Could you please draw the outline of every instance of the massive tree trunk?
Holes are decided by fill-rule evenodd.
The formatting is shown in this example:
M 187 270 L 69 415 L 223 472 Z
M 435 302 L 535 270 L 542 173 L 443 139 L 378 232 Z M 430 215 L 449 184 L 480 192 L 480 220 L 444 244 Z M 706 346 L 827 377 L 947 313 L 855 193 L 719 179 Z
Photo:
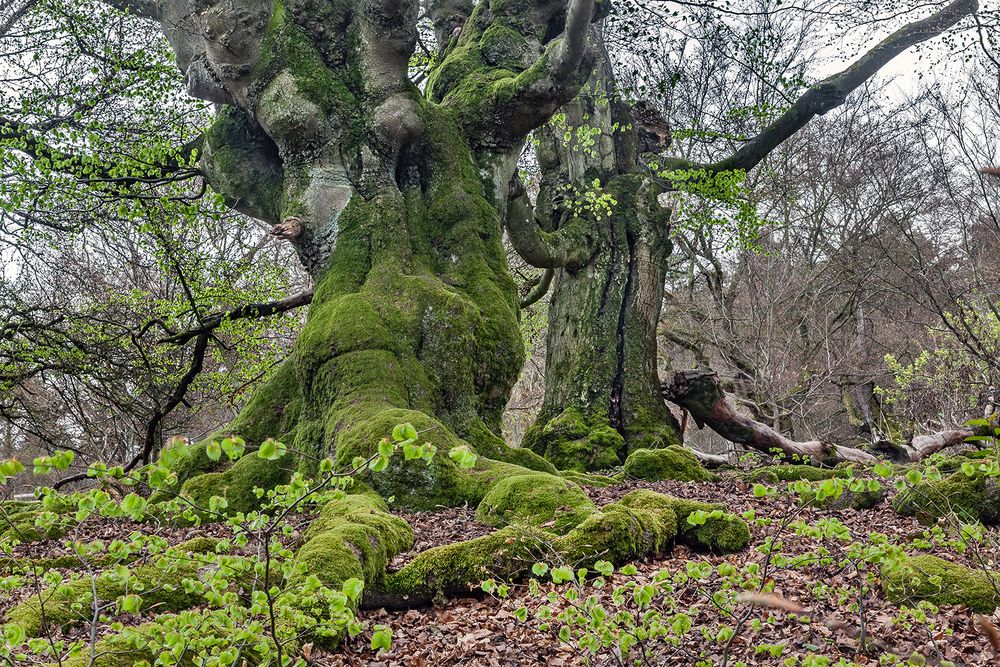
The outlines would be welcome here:
M 660 397 L 656 365 L 656 329 L 661 310 L 666 260 L 672 247 L 669 237 L 669 210 L 659 201 L 664 187 L 639 164 L 641 140 L 630 110 L 617 96 L 610 60 L 605 52 L 589 84 L 580 96 L 562 109 L 562 122 L 541 132 L 538 155 L 543 177 L 536 208 L 530 211 L 523 195 L 509 208 L 508 227 L 515 245 L 529 261 L 544 265 L 549 258 L 532 253 L 531 238 L 521 230 L 534 224 L 550 231 L 549 242 L 564 234 L 565 256 L 552 257 L 555 274 L 549 307 L 546 346 L 545 396 L 540 412 L 522 445 L 546 457 L 558 467 L 568 469 L 604 469 L 621 464 L 629 452 L 640 447 L 659 447 L 678 443 L 678 426 Z M 592 189 L 596 180 L 610 201 L 581 212 L 579 195 Z M 581 216 L 588 220 L 582 232 L 573 231 Z M 597 129 L 592 146 L 587 138 Z
M 290 357 L 254 396 L 229 429 L 253 443 L 277 436 L 299 453 L 300 468 L 330 454 L 347 466 L 357 455 L 369 455 L 396 424 L 409 422 L 441 449 L 466 443 L 483 456 L 552 470 L 537 454 L 507 447 L 498 436 L 500 416 L 523 360 L 516 289 L 507 271 L 501 235 L 510 179 L 527 134 L 577 93 L 590 68 L 587 31 L 594 15 L 594 0 L 472 3 L 465 0 L 435 0 L 429 14 L 443 41 L 423 94 L 408 79 L 408 63 L 416 42 L 419 4 L 416 0 L 359 0 L 328 5 L 308 0 L 201 1 L 193 12 L 185 0 L 112 2 L 161 23 L 193 94 L 221 105 L 218 118 L 205 137 L 202 167 L 207 179 L 232 207 L 273 224 L 275 235 L 290 241 L 316 282 L 308 319 Z M 474 501 L 485 491 L 445 455 L 432 463 L 399 463 L 370 482 L 401 504 L 418 507 Z M 215 466 L 203 456 L 182 475 L 189 477 Z

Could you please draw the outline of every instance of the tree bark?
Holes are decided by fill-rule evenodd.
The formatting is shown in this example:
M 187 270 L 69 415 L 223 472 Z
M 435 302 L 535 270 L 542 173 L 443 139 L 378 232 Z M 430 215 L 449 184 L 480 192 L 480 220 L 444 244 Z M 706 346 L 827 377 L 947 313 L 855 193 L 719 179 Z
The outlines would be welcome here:
M 438 0 L 429 16 L 439 34 L 450 30 L 422 94 L 408 79 L 408 63 L 416 44 L 419 1 L 362 0 L 326 5 L 309 0 L 199 0 L 194 11 L 186 0 L 107 0 L 162 25 L 191 94 L 221 105 L 203 144 L 202 173 L 232 207 L 273 224 L 275 235 L 292 243 L 315 282 L 307 321 L 291 355 L 227 428 L 252 444 L 276 436 L 302 454 L 300 465 L 308 470 L 319 458 L 332 455 L 347 468 L 354 456 L 369 455 L 396 424 L 409 422 L 444 451 L 466 443 L 483 456 L 552 469 L 532 452 L 508 448 L 498 435 L 500 417 L 523 360 L 516 287 L 506 268 L 501 215 L 507 204 L 507 189 L 527 134 L 575 95 L 590 71 L 588 28 L 594 13 L 594 0 L 478 3 Z M 460 504 L 484 492 L 444 454 L 427 467 L 423 462 L 400 463 L 371 479 L 378 491 L 409 507 Z M 205 458 L 187 476 L 218 466 Z M 210 335 L 212 320 L 199 335 Z
M 526 434 L 522 445 L 546 457 L 558 467 L 568 469 L 604 469 L 621 464 L 633 449 L 660 446 L 679 443 L 677 424 L 660 397 L 656 361 L 656 329 L 661 310 L 666 260 L 673 248 L 669 239 L 669 210 L 658 201 L 663 189 L 638 161 L 639 141 L 630 109 L 617 98 L 609 56 L 602 51 L 589 84 L 580 96 L 561 110 L 566 128 L 600 128 L 592 147 L 574 137 L 566 142 L 564 126 L 542 130 L 539 157 L 543 177 L 537 204 L 530 219 L 519 206 L 509 207 L 507 225 L 516 249 L 530 263 L 540 266 L 539 258 L 553 259 L 536 248 L 539 239 L 562 253 L 553 264 L 555 273 L 549 306 L 546 345 L 545 395 L 540 413 Z M 612 199 L 607 210 L 578 212 L 567 200 L 566 188 L 577 194 L 592 188 L 595 179 Z M 524 228 L 533 230 L 534 245 L 526 244 Z
M 740 413 L 728 400 L 715 371 L 695 370 L 676 373 L 670 383 L 663 383 L 663 397 L 686 409 L 700 428 L 707 426 L 726 439 L 768 454 L 779 453 L 793 460 L 804 460 L 819 464 L 829 464 L 843 462 L 872 463 L 884 458 L 899 462 L 916 462 L 946 448 L 964 443 L 968 437 L 978 434 L 973 428 L 953 429 L 933 434 L 914 437 L 910 442 L 900 445 L 884 442 L 875 443 L 870 450 L 818 441 L 793 441 L 775 430 Z

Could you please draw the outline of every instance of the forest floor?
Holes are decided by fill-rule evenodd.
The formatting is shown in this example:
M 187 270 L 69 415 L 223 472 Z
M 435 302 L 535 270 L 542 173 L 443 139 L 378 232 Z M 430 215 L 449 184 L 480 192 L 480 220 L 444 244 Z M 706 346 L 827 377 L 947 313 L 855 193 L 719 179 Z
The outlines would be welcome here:
M 684 571 L 691 562 L 729 563 L 740 569 L 755 562 L 765 569 L 777 595 L 800 608 L 796 613 L 741 604 L 731 608 L 735 618 L 718 609 L 711 596 L 722 588 L 722 578 L 692 579 L 674 589 L 675 606 L 691 615 L 693 630 L 679 647 L 658 643 L 648 665 L 767 665 L 850 665 L 911 664 L 1000 665 L 989 644 L 973 623 L 973 613 L 964 608 L 942 607 L 917 620 L 886 600 L 877 584 L 858 597 L 862 579 L 857 570 L 841 568 L 843 541 L 803 536 L 790 524 L 792 519 L 820 525 L 832 516 L 848 527 L 854 541 L 864 543 L 873 532 L 885 535 L 892 543 L 909 544 L 925 535 L 927 528 L 914 519 L 896 515 L 887 499 L 873 509 L 828 511 L 799 507 L 786 496 L 755 498 L 750 483 L 725 473 L 717 482 L 629 482 L 606 488 L 584 487 L 598 506 L 615 501 L 633 489 L 644 488 L 679 497 L 718 503 L 728 511 L 740 513 L 753 509 L 757 516 L 773 519 L 770 525 L 751 525 L 751 547 L 730 556 L 712 556 L 677 544 L 667 557 L 638 562 L 636 575 L 613 574 L 608 587 L 585 589 L 613 607 L 612 592 L 617 583 L 651 581 L 659 571 Z M 557 635 L 558 625 L 545 631 L 533 614 L 543 605 L 551 603 L 544 594 L 560 588 L 549 582 L 534 596 L 526 585 L 511 586 L 510 596 L 502 600 L 475 590 L 468 597 L 444 600 L 432 607 L 397 611 L 365 610 L 358 613 L 369 630 L 334 652 L 313 650 L 310 664 L 326 667 L 404 667 L 550 665 L 556 667 L 619 664 L 601 656 L 590 661 Z M 395 558 L 390 567 L 399 568 L 419 553 L 432 547 L 482 536 L 494 530 L 477 521 L 473 507 L 415 513 L 399 512 L 415 529 L 415 547 Z M 82 524 L 74 538 L 86 541 L 127 538 L 128 530 L 151 530 L 175 544 L 196 536 L 227 537 L 230 529 L 221 523 L 182 529 L 93 519 Z M 929 539 L 921 551 L 974 567 L 973 554 L 961 554 L 940 540 Z M 57 556 L 67 553 L 59 540 L 20 546 L 14 555 Z M 392 651 L 378 653 L 370 649 L 371 627 L 382 624 L 392 629 Z M 781 556 L 806 562 L 793 567 L 769 558 L 760 547 L 769 540 L 780 546 Z M 722 622 L 733 625 L 741 624 L 728 647 L 713 634 Z M 0 595 L 0 617 L 21 598 L 16 590 Z M 157 615 L 152 611 L 122 619 L 128 625 L 137 625 Z M 76 638 L 89 629 L 79 626 L 66 630 L 65 639 Z M 905 662 L 915 651 L 926 658 L 926 662 Z M 516 619 L 519 608 L 528 608 L 527 621 Z M 902 662 L 884 662 L 888 654 L 901 656 Z M 809 656 L 821 656 L 829 661 L 802 662 Z M 862 619 L 868 651 L 861 647 Z M 833 564 L 823 564 L 823 556 L 830 556 Z M 1000 625 L 1000 612 L 993 619 Z
M 817 565 L 771 569 L 776 594 L 807 609 L 807 614 L 793 614 L 779 611 L 737 609 L 738 615 L 772 620 L 755 630 L 748 621 L 729 646 L 728 664 L 767 665 L 801 664 L 808 655 L 829 658 L 816 664 L 880 665 L 880 656 L 895 654 L 905 661 L 915 652 L 926 657 L 927 666 L 951 660 L 956 666 L 1000 665 L 989 643 L 973 624 L 973 613 L 966 609 L 944 606 L 921 622 L 911 622 L 875 588 L 864 597 L 862 614 L 857 605 L 858 597 L 837 600 L 831 589 L 846 590 L 858 583 L 858 574 L 837 565 Z M 588 665 L 583 655 L 557 637 L 558 625 L 545 632 L 530 614 L 526 622 L 516 620 L 515 611 L 522 606 L 534 611 L 549 600 L 529 592 L 527 586 L 515 586 L 506 600 L 484 595 L 445 601 L 429 609 L 362 611 L 362 618 L 370 627 L 380 623 L 393 629 L 392 651 L 378 654 L 369 649 L 368 634 L 333 654 L 315 655 L 316 664 L 328 667 L 430 667 L 448 665 L 550 665 L 556 667 Z M 767 557 L 758 548 L 769 536 L 783 544 L 783 555 L 809 557 L 831 549 L 831 544 L 800 536 L 780 520 L 795 512 L 795 518 L 814 523 L 835 515 L 859 541 L 876 531 L 904 545 L 927 530 L 917 520 L 896 514 L 887 500 L 873 509 L 828 511 L 792 508 L 786 498 L 754 498 L 747 481 L 724 475 L 719 482 L 631 482 L 607 488 L 584 487 L 598 506 L 616 500 L 633 489 L 645 488 L 679 497 L 719 503 L 729 511 L 740 513 L 753 508 L 759 516 L 777 520 L 769 527 L 751 526 L 751 546 L 742 552 L 723 557 L 694 552 L 682 545 L 675 546 L 667 558 L 637 562 L 638 573 L 630 577 L 614 575 L 612 585 L 628 581 L 647 582 L 660 570 L 685 569 L 689 561 L 728 562 L 740 568 L 753 561 L 763 565 Z M 721 613 L 710 600 L 718 582 L 692 582 L 676 590 L 677 601 L 692 615 L 694 630 L 679 650 L 661 643 L 649 665 L 723 664 L 723 643 L 701 636 L 698 625 L 717 626 Z M 484 535 L 493 529 L 476 521 L 474 509 L 463 508 L 404 514 L 416 530 L 416 549 L 397 558 L 393 565 L 400 566 L 425 548 Z M 971 566 L 971 557 L 944 547 L 932 546 L 923 551 Z M 868 653 L 860 651 L 860 617 L 864 616 Z M 614 585 L 588 591 L 610 602 Z M 776 658 L 766 648 L 784 644 L 781 656 Z M 618 664 L 596 658 L 590 664 Z M 785 663 L 793 655 L 801 661 Z

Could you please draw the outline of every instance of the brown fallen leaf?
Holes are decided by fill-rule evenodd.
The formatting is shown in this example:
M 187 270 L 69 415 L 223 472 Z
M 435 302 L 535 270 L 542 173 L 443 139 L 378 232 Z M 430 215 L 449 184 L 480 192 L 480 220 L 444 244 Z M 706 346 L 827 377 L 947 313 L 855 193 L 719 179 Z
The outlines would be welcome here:
M 803 613 L 807 611 L 806 609 L 797 603 L 772 593 L 762 593 L 742 592 L 737 598 L 737 602 L 748 604 L 755 606 L 779 609 L 793 613 Z
M 987 617 L 977 613 L 973 618 L 975 627 L 984 635 L 986 636 L 993 650 L 994 656 L 1000 656 L 1000 628 Z

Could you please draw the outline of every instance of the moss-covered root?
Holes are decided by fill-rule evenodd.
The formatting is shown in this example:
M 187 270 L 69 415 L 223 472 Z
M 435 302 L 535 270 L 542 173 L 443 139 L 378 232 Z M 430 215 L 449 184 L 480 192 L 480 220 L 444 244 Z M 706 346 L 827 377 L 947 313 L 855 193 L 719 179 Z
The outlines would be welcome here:
M 963 605 L 975 611 L 990 614 L 1000 605 L 1000 572 L 990 572 L 968 568 L 930 555 L 907 557 L 892 567 L 883 568 L 882 581 L 887 597 L 894 603 L 911 606 L 920 601 L 928 601 L 938 605 Z
M 928 480 L 921 482 L 899 494 L 894 501 L 894 506 L 897 512 L 904 516 L 915 516 L 923 520 L 933 520 L 954 512 L 963 520 L 979 521 L 988 525 L 1000 525 L 1000 487 L 995 479 L 979 474 L 971 478 L 960 471 L 938 480 Z
M 784 464 L 758 467 L 748 471 L 745 476 L 751 481 L 769 483 L 790 482 L 802 480 L 813 481 L 819 481 L 834 478 L 845 478 L 850 476 L 850 470 L 846 468 L 823 468 L 801 464 Z
M 413 530 L 406 521 L 389 513 L 385 501 L 373 494 L 359 494 L 328 502 L 306 533 L 306 541 L 297 554 L 294 573 L 289 582 L 292 586 L 305 577 L 314 575 L 327 587 L 337 589 L 348 579 L 357 578 L 365 582 L 367 589 L 379 585 L 391 558 L 413 547 Z
M 638 449 L 628 456 L 624 465 L 625 476 L 629 478 L 653 481 L 673 480 L 686 481 L 714 481 L 717 477 L 704 468 L 693 453 L 681 446 L 674 445 L 661 449 Z
M 92 620 L 94 612 L 94 590 L 96 590 L 98 603 L 108 612 L 113 611 L 116 599 L 127 594 L 138 594 L 141 598 L 141 610 L 156 608 L 159 612 L 180 611 L 191 607 L 199 602 L 199 594 L 186 592 L 180 583 L 184 579 L 197 578 L 199 566 L 196 559 L 186 560 L 165 558 L 154 564 L 144 565 L 131 569 L 127 578 L 119 579 L 110 571 L 78 579 L 54 589 L 46 589 L 13 607 L 7 615 L 7 622 L 20 625 L 30 638 L 42 634 L 42 609 L 47 626 L 64 627 Z
M 263 497 L 256 494 L 254 488 L 260 488 L 266 491 L 289 481 L 295 464 L 289 460 L 281 459 L 270 461 L 251 454 L 241 458 L 228 468 L 220 472 L 211 472 L 193 476 L 184 483 L 179 494 L 199 510 L 208 510 L 210 497 L 223 496 L 227 502 L 226 513 L 250 512 L 260 508 Z
M 748 526 L 743 519 L 736 515 L 726 512 L 720 505 L 664 496 L 647 490 L 636 490 L 625 496 L 621 502 L 632 504 L 649 504 L 662 502 L 661 498 L 668 498 L 677 519 L 678 530 L 677 541 L 696 549 L 721 554 L 735 553 L 744 549 L 749 544 L 751 535 Z M 689 520 L 695 512 L 708 514 L 708 516 L 698 514 L 705 520 L 694 522 Z
M 443 595 L 468 593 L 487 578 L 516 579 L 524 576 L 535 561 L 571 563 L 575 566 L 591 566 L 598 560 L 608 560 L 620 564 L 646 556 L 662 555 L 677 541 L 721 553 L 741 550 L 750 541 L 749 529 L 741 519 L 732 515 L 710 516 L 696 525 L 688 522 L 688 517 L 695 511 L 715 512 L 719 506 L 674 498 L 646 490 L 639 490 L 628 494 L 620 500 L 590 513 L 584 521 L 564 535 L 527 524 L 513 525 L 481 538 L 434 548 L 420 554 L 401 570 L 387 575 L 378 592 L 365 600 L 369 604 L 394 604 L 404 600 L 410 603 L 428 601 Z
M 477 517 L 486 524 L 498 527 L 514 524 L 524 524 L 545 528 L 560 535 L 577 526 L 591 514 L 595 507 L 585 493 L 574 483 L 553 475 L 535 473 L 507 477 L 494 484 L 481 502 L 477 510 Z
M 610 469 L 621 464 L 621 457 L 626 449 L 625 439 L 610 424 L 606 417 L 585 417 L 581 411 L 575 408 L 568 408 L 547 422 L 534 424 L 525 435 L 522 445 L 542 456 L 559 469 L 581 472 Z

